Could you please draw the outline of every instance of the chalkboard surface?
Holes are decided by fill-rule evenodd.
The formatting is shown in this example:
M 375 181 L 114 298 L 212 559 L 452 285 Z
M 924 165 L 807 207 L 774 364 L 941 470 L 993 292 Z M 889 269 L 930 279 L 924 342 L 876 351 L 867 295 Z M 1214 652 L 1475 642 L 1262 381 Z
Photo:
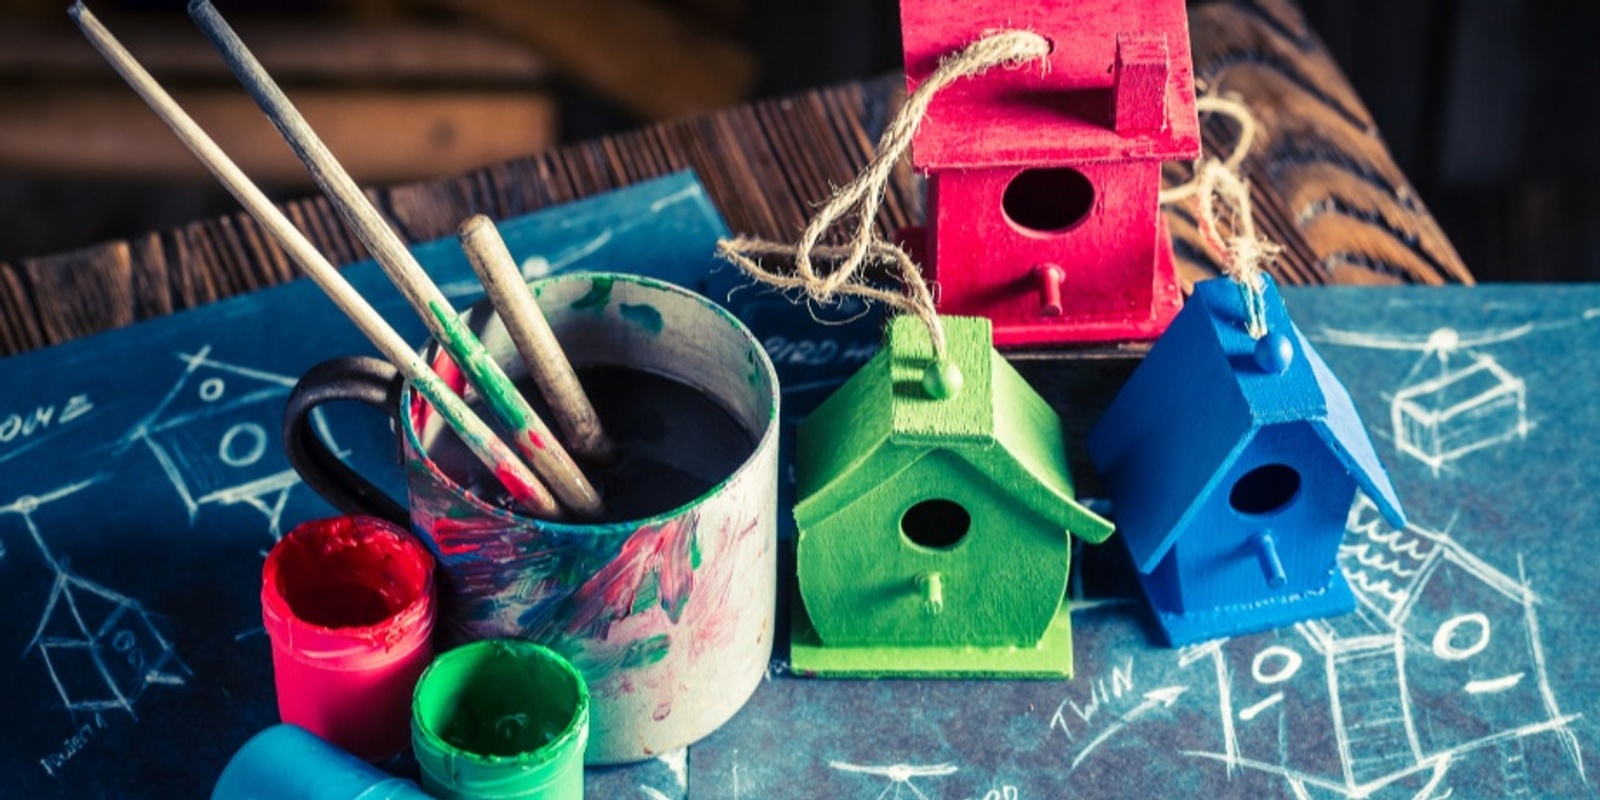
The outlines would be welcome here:
M 1290 312 L 1351 390 L 1411 516 L 1408 528 L 1392 530 L 1362 498 L 1352 507 L 1339 561 L 1361 603 L 1356 614 L 1179 650 L 1161 649 L 1118 540 L 1076 552 L 1072 583 L 1076 676 L 1071 682 L 822 681 L 775 675 L 732 722 L 691 750 L 692 796 L 722 798 L 792 797 L 1009 800 L 1151 797 L 1260 798 L 1473 798 L 1594 796 L 1599 767 L 1600 672 L 1591 661 L 1600 640 L 1592 615 L 1600 605 L 1594 538 L 1600 531 L 1600 409 L 1594 401 L 1600 386 L 1600 287 L 1284 289 Z
M 1341 559 L 1363 606 L 1355 615 L 1178 651 L 1159 648 L 1116 539 L 1074 557 L 1076 677 L 1072 682 L 814 681 L 787 675 L 782 652 L 745 711 L 690 752 L 586 776 L 591 798 L 1020 798 L 1156 796 L 1453 798 L 1587 796 L 1595 764 L 1597 681 L 1583 659 L 1598 643 L 1586 613 L 1600 606 L 1600 573 L 1584 546 L 1600 529 L 1595 360 L 1600 359 L 1600 288 L 1505 287 L 1490 289 L 1285 289 L 1292 313 L 1351 389 L 1414 521 L 1396 532 L 1358 501 Z M 314 287 L 302 281 L 0 363 L 0 655 L 7 691 L 0 698 L 0 795 L 26 797 L 204 797 L 226 759 L 250 734 L 277 720 L 257 600 L 262 555 L 281 532 L 331 510 L 295 479 L 275 441 L 283 400 L 296 377 L 318 360 L 371 349 Z M 616 269 L 657 274 L 726 301 L 754 328 L 781 370 L 786 420 L 796 420 L 872 354 L 879 320 L 844 309 L 816 310 L 844 326 L 823 326 L 779 296 L 751 288 L 708 256 L 723 226 L 693 176 L 677 175 L 510 222 L 502 230 L 529 276 L 566 269 Z M 398 487 L 386 423 L 363 409 L 330 409 L 322 422 L 331 441 Z M 477 299 L 477 284 L 452 242 L 420 246 L 419 257 L 459 306 Z M 375 266 L 360 264 L 346 273 L 412 341 L 424 334 Z
M 323 359 L 373 350 L 314 285 L 304 280 L 0 362 L 0 680 L 0 721 L 0 797 L 190 797 L 206 795 L 228 757 L 254 732 L 276 721 L 268 645 L 261 628 L 258 596 L 263 553 L 298 522 L 332 513 L 291 471 L 277 438 L 285 398 L 300 374 Z M 501 232 L 529 278 L 569 270 L 614 270 L 652 274 L 722 299 L 757 327 L 797 392 L 794 408 L 825 396 L 831 367 L 869 358 L 878 338 L 876 319 L 866 315 L 842 327 L 819 329 L 805 310 L 767 292 L 744 288 L 735 270 L 712 259 L 713 244 L 727 230 L 694 175 L 681 173 L 503 223 Z M 403 498 L 387 420 L 365 408 L 330 408 L 320 421 L 328 440 Z M 682 755 L 636 767 L 592 772 L 590 782 L 595 797 L 646 786 L 668 798 L 684 794 Z M 418 259 L 459 309 L 479 298 L 483 291 L 453 239 L 419 246 Z M 375 264 L 349 266 L 345 274 L 407 340 L 422 343 L 426 332 Z

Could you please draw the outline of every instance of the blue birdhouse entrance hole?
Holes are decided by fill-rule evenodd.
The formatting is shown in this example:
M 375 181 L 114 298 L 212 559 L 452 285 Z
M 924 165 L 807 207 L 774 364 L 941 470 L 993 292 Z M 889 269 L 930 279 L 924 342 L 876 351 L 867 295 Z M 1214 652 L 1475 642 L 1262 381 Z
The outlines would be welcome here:
M 1254 516 L 1270 514 L 1281 510 L 1293 503 L 1299 494 L 1301 486 L 1301 474 L 1292 467 L 1277 462 L 1254 468 L 1234 483 L 1229 495 L 1229 502 L 1232 508 L 1242 514 Z
M 925 548 L 940 550 L 952 548 L 964 539 L 971 527 L 971 515 L 961 504 L 945 499 L 928 499 L 912 505 L 901 517 L 900 525 L 902 534 L 912 543 Z

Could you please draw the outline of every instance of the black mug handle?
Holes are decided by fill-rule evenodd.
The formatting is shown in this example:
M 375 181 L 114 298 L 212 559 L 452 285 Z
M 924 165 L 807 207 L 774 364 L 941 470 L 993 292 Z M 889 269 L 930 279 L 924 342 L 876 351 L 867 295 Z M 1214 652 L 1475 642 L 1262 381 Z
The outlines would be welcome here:
M 321 404 L 334 401 L 354 401 L 381 409 L 396 423 L 400 418 L 400 396 L 404 381 L 397 368 L 386 361 L 366 356 L 350 356 L 322 362 L 305 373 L 291 392 L 285 409 L 281 431 L 282 445 L 292 466 L 308 486 L 343 513 L 376 516 L 408 529 L 409 516 L 405 508 L 334 454 L 318 434 L 312 422 L 312 411 Z

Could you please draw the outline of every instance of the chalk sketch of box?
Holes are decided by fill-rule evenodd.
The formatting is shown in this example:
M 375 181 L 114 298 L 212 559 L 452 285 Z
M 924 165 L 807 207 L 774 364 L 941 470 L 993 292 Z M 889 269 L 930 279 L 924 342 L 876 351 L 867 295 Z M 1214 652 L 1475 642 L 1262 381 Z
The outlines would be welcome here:
M 1440 365 L 1436 376 L 1404 386 L 1393 398 L 1391 413 L 1394 436 L 1399 450 L 1429 465 L 1437 473 L 1444 464 L 1467 454 L 1516 438 L 1525 437 L 1530 427 L 1527 419 L 1525 382 L 1488 356 L 1469 352 L 1464 354 L 1468 364 L 1454 369 L 1443 353 L 1429 358 L 1437 358 Z

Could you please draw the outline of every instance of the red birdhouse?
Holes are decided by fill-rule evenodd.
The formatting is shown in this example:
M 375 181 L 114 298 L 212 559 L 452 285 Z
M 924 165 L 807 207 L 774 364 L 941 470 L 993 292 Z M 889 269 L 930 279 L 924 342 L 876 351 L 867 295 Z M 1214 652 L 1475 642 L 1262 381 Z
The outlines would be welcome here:
M 1201 152 L 1184 0 L 900 0 L 908 90 L 913 90 L 947 57 L 993 31 L 1022 29 L 1040 34 L 1052 43 L 1047 62 L 991 71 L 955 82 L 936 96 L 913 142 L 913 163 L 928 179 L 928 223 L 923 238 L 907 237 L 941 287 L 940 313 L 990 317 L 996 344 L 1000 347 L 1152 339 L 1161 333 L 1181 305 L 1166 228 L 1158 207 L 1161 161 L 1196 158 Z

